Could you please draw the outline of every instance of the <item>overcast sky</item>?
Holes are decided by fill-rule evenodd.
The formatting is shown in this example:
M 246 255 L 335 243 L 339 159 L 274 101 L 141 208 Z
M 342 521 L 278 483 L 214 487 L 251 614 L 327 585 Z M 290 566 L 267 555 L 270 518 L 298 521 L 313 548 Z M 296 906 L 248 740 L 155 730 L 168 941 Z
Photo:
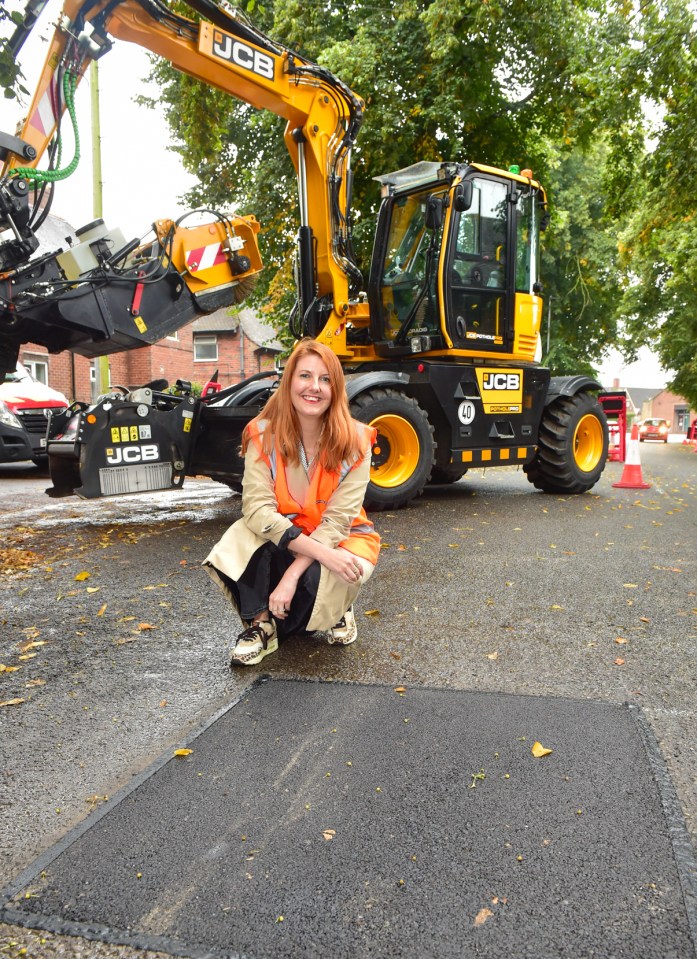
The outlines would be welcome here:
M 177 154 L 168 149 L 171 138 L 162 114 L 136 105 L 133 101 L 138 94 L 156 95 L 157 90 L 144 83 L 150 68 L 146 50 L 122 41 L 115 41 L 113 50 L 99 61 L 99 72 L 103 183 L 103 218 L 109 228 L 121 227 L 126 240 L 146 234 L 153 220 L 167 217 L 176 218 L 187 210 L 178 200 L 195 181 L 184 171 Z M 57 184 L 52 212 L 64 218 L 75 228 L 93 220 L 92 156 L 91 151 L 91 115 L 88 74 L 78 89 L 76 104 L 83 156 L 77 171 L 68 179 Z M 623 387 L 664 387 L 668 378 L 650 352 L 643 348 L 639 362 L 628 366 L 614 353 L 603 363 L 600 373 L 603 386 L 612 386 L 613 378 L 618 377 Z M 62 4 L 57 0 L 50 0 L 40 21 L 20 54 L 20 62 L 31 92 L 34 88 L 46 55 L 47 43 Z M 0 104 L 3 131 L 13 132 L 26 113 L 28 103 L 22 107 L 6 100 Z M 64 164 L 72 158 L 72 133 L 65 132 Z M 7 0 L 8 9 L 23 9 L 24 4 L 15 0 Z M 71 130 L 67 116 L 63 130 Z

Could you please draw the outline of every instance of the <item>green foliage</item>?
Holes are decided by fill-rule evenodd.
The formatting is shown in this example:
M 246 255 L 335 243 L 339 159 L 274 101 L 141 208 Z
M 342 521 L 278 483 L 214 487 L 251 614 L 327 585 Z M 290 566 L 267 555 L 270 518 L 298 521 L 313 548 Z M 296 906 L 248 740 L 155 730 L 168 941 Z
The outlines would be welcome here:
M 587 151 L 578 147 L 560 159 L 549 174 L 549 189 L 556 198 L 551 224 L 543 252 L 542 272 L 547 302 L 551 316 L 549 355 L 542 357 L 554 373 L 593 372 L 593 366 L 609 346 L 616 345 L 618 335 L 616 314 L 622 291 L 616 236 L 619 226 L 608 202 L 607 178 L 613 177 L 611 148 L 599 138 Z
M 697 141 L 697 91 L 695 84 L 697 37 L 693 10 L 680 0 L 646 4 L 644 8 L 645 48 L 652 50 L 645 81 L 659 119 L 654 130 L 655 148 L 646 158 L 638 188 L 637 201 L 622 236 L 621 248 L 625 273 L 621 314 L 635 348 L 645 344 L 655 349 L 664 367 L 675 372 L 670 387 L 697 408 L 697 201 L 694 188 L 697 166 L 694 145 Z
M 8 40 L 14 31 L 14 27 L 22 23 L 23 15 L 17 11 L 8 11 L 4 6 L 0 6 L 0 88 L 5 99 L 15 99 L 20 95 L 24 96 L 28 95 L 28 90 L 22 83 L 23 75 L 8 46 Z

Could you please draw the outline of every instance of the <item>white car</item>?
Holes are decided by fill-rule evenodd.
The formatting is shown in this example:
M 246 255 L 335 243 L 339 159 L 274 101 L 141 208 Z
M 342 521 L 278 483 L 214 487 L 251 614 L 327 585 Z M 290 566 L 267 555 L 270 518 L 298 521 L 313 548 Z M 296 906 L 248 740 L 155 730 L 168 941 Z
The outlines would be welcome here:
M 0 463 L 31 461 L 43 467 L 47 462 L 46 438 L 49 415 L 53 412 L 66 409 L 69 405 L 65 395 L 35 380 L 27 369 L 18 363 L 16 371 L 8 374 L 4 383 L 0 384 Z

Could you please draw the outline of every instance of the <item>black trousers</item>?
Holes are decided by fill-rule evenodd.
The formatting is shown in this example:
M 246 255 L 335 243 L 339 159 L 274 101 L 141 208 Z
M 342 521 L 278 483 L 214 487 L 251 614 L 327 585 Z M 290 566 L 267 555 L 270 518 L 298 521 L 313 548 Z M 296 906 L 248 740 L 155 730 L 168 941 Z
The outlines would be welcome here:
M 243 621 L 250 622 L 260 613 L 268 609 L 270 596 L 295 558 L 291 552 L 267 542 L 254 553 L 240 578 L 236 582 L 218 570 L 216 571 L 231 591 L 238 613 Z M 321 567 L 318 561 L 314 561 L 300 579 L 287 618 L 275 620 L 278 634 L 281 638 L 305 632 L 314 606 L 319 586 Z

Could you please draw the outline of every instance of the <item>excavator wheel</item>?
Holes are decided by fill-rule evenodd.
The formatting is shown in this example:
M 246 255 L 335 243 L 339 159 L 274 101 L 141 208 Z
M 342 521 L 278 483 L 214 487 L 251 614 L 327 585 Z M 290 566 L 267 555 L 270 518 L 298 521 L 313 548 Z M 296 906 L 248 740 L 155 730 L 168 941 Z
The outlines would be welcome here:
M 537 489 L 548 493 L 577 494 L 587 492 L 595 485 L 603 471 L 608 454 L 608 430 L 605 416 L 597 399 L 590 394 L 583 392 L 570 396 L 559 396 L 545 409 L 540 428 L 536 456 L 523 468 L 529 480 Z
M 414 399 L 392 389 L 373 389 L 357 396 L 351 403 L 352 415 L 360 421 L 369 424 L 377 430 L 377 440 L 373 447 L 371 475 L 364 502 L 366 509 L 375 511 L 401 508 L 421 494 L 429 479 L 435 458 L 434 430 L 425 412 Z
M 455 483 L 467 473 L 468 468 L 459 466 L 450 466 L 445 468 L 434 467 L 429 480 L 429 485 L 449 485 Z

